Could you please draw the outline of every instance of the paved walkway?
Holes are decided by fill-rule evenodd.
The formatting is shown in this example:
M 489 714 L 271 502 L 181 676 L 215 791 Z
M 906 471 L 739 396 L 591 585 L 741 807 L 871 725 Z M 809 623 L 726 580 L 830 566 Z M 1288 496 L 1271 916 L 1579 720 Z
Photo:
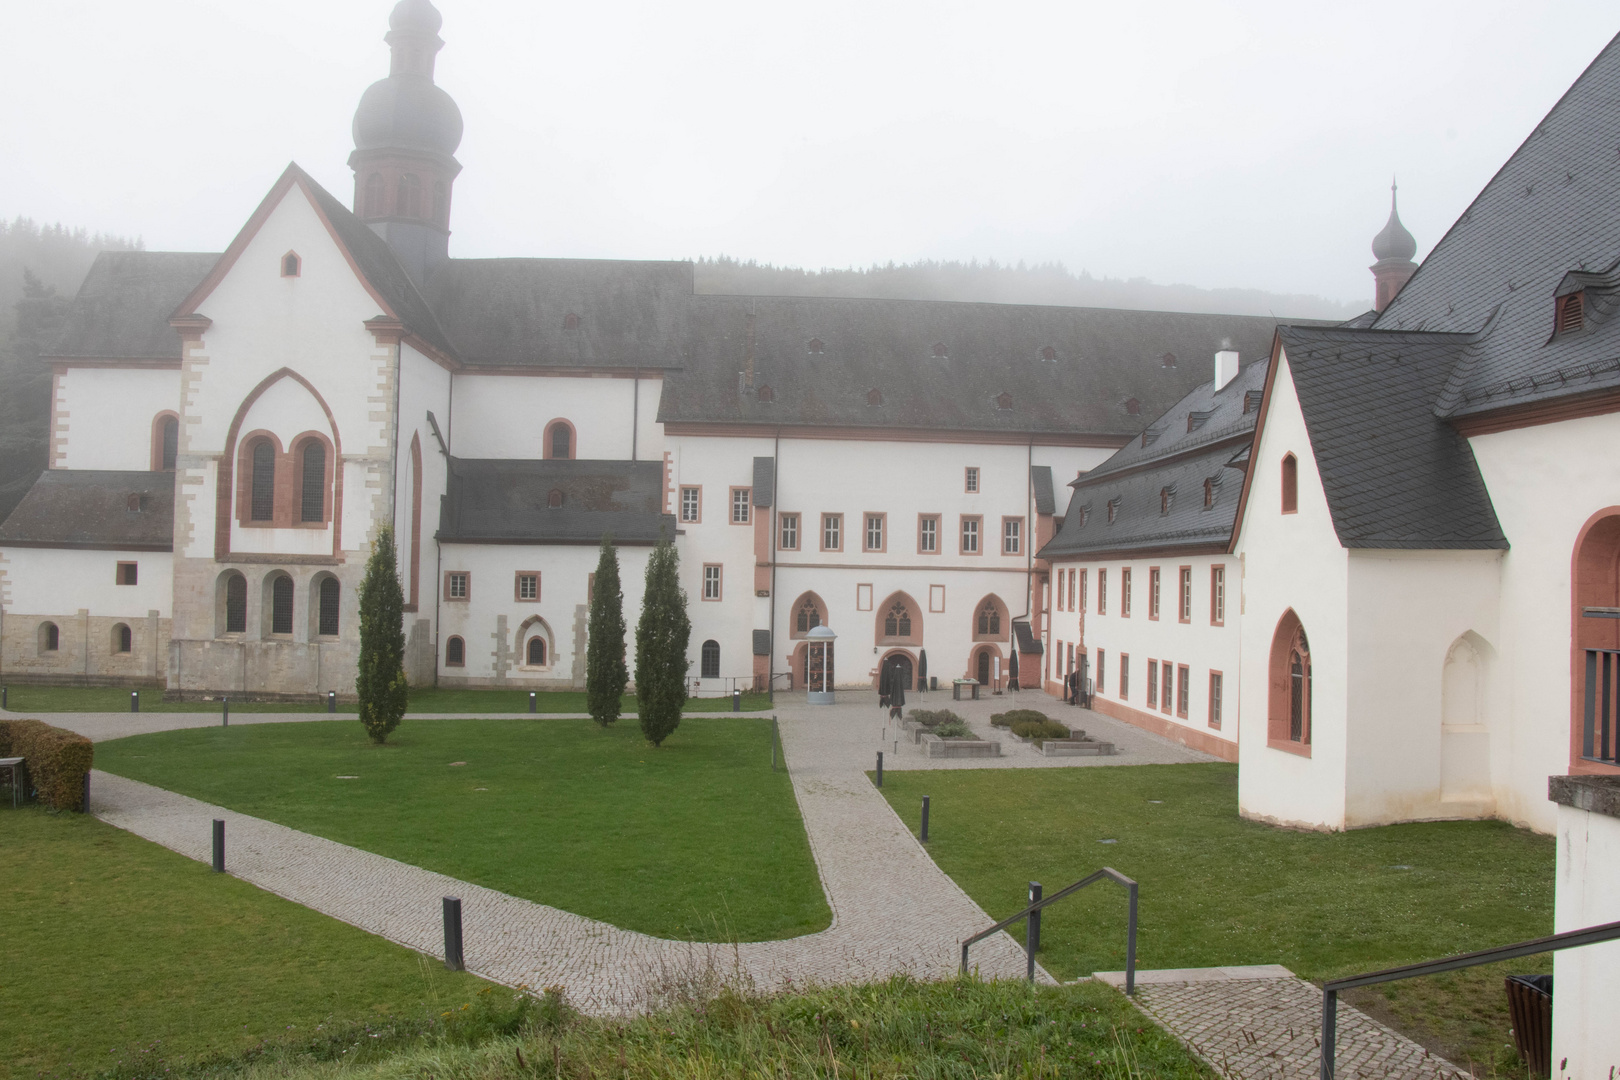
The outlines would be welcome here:
M 1204 1059 L 1220 1076 L 1238 1080 L 1315 1080 L 1319 1076 L 1322 991 L 1281 966 L 1138 971 L 1135 1003 L 1150 1017 Z M 1461 1080 L 1471 1075 L 1343 1002 L 1338 1005 L 1336 1076 L 1343 1080 Z M 1098 973 L 1095 978 L 1123 989 L 1124 972 Z

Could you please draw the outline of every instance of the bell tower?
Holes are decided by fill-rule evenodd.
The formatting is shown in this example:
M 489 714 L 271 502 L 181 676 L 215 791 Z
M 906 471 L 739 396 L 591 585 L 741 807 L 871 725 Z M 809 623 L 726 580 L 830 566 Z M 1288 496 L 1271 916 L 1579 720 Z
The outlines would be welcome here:
M 448 258 L 449 226 L 453 183 L 462 166 L 453 156 L 463 135 L 463 119 L 453 99 L 434 83 L 435 59 L 444 42 L 438 34 L 443 18 L 429 0 L 401 0 L 392 11 L 385 40 L 391 49 L 391 73 L 365 90 L 353 119 L 354 150 L 348 160 L 355 173 L 354 212 L 391 246 L 419 286 Z
M 1396 184 L 1392 181 L 1390 215 L 1386 224 L 1373 240 L 1371 247 L 1377 261 L 1370 269 L 1375 279 L 1375 311 L 1381 312 L 1419 268 L 1412 260 L 1417 250 L 1416 241 L 1400 222 L 1396 204 Z

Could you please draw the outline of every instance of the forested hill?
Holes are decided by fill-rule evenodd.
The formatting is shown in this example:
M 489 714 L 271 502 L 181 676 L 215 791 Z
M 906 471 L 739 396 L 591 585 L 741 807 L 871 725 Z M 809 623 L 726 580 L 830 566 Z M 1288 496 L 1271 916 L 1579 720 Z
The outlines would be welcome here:
M 927 261 L 811 271 L 722 257 L 695 260 L 696 291 L 705 294 L 863 297 L 1100 307 L 1344 320 L 1359 314 L 1370 305 L 1360 302 L 1341 302 L 1310 295 L 1273 293 L 1255 289 L 1208 289 L 1187 285 L 1162 285 L 1143 279 L 1097 278 L 1085 272 L 1075 274 L 1059 263 L 1030 265 L 989 262 Z

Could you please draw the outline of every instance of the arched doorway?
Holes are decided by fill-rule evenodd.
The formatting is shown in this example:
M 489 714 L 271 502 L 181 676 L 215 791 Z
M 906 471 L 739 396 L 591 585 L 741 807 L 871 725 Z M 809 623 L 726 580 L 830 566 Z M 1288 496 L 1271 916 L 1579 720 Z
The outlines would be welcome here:
M 884 656 L 879 666 L 876 686 L 882 687 L 884 674 L 893 672 L 899 675 L 902 687 L 908 691 L 914 689 L 915 664 L 909 653 L 897 650 Z
M 982 645 L 975 648 L 970 657 L 968 677 L 975 679 L 985 686 L 990 686 L 995 678 L 997 660 L 1002 657 L 999 647 L 994 645 Z M 1003 678 L 1007 674 L 1003 669 Z
M 1269 657 L 1268 744 L 1277 748 L 1291 750 L 1309 755 L 1312 738 L 1312 670 L 1309 640 L 1297 615 L 1290 609 L 1283 614 L 1275 631 Z
M 991 677 L 991 660 L 989 651 L 980 649 L 977 655 L 975 677 L 981 684 L 989 685 Z

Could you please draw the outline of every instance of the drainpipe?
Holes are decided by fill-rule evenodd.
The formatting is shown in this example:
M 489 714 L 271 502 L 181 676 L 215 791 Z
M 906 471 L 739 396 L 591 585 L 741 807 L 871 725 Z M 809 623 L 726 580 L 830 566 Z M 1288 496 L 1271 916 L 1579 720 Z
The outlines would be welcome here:
M 637 441 L 639 424 L 639 369 L 633 374 L 632 443 L 632 461 L 638 461 L 638 445 Z
M 776 624 L 777 562 L 775 555 L 775 542 L 778 536 L 780 497 L 779 474 L 780 428 L 776 428 L 773 444 L 773 466 L 772 489 L 771 531 L 767 541 L 771 560 L 771 592 L 769 610 L 769 628 L 768 673 L 767 692 L 770 703 L 774 706 L 774 660 L 777 643 L 775 636 Z

